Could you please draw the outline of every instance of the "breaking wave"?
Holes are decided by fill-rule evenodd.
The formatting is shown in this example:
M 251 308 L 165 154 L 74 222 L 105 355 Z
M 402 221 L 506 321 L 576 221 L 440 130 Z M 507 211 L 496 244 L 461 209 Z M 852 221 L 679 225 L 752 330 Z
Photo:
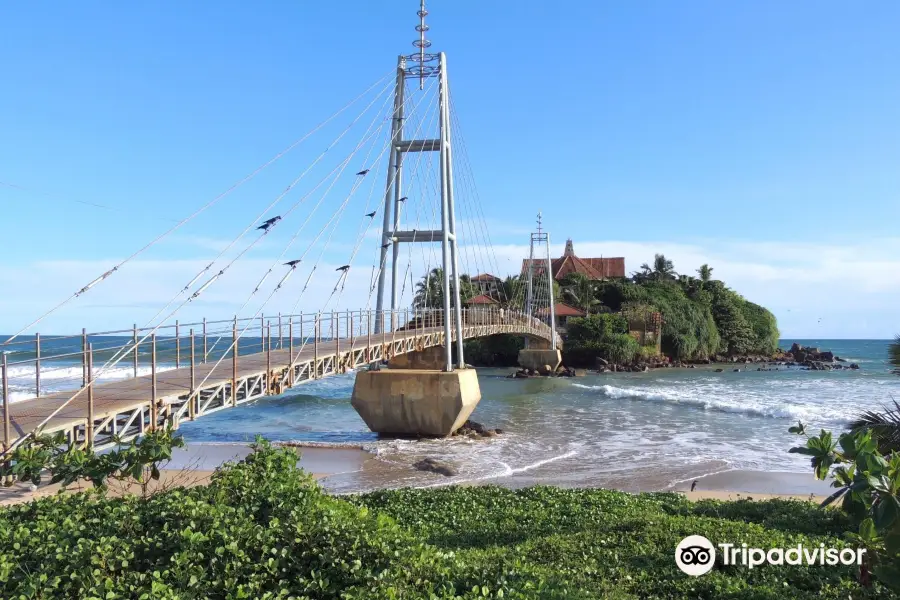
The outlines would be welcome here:
M 748 398 L 725 399 L 708 393 L 678 389 L 623 388 L 610 385 L 584 385 L 576 383 L 572 386 L 583 389 L 600 391 L 604 396 L 613 399 L 624 399 L 653 402 L 699 408 L 703 410 L 746 415 L 756 417 L 798 420 L 807 420 L 812 418 L 832 420 L 840 416 L 821 407 L 782 404 L 767 404 Z

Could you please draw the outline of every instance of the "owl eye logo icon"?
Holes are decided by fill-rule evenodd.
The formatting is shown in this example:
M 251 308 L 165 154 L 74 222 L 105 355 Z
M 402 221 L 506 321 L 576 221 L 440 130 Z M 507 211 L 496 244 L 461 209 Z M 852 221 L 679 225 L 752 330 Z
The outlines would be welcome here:
M 678 545 L 675 551 L 675 561 L 677 566 L 685 573 L 691 576 L 700 576 L 710 571 L 714 565 L 715 559 L 715 549 L 712 543 L 706 537 L 695 535 L 684 538 Z

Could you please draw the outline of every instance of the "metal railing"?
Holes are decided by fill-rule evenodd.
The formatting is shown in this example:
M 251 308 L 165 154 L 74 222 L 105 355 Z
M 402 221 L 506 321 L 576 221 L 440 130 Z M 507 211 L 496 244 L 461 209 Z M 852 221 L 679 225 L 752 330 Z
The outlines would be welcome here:
M 411 308 L 391 311 L 358 310 L 289 314 L 171 324 L 156 328 L 137 328 L 55 336 L 36 335 L 0 345 L 3 354 L 0 368 L 3 414 L 3 448 L 9 448 L 30 431 L 22 431 L 14 436 L 10 426 L 17 406 L 29 406 L 28 415 L 46 425 L 76 398 L 87 402 L 84 440 L 93 444 L 95 388 L 109 382 L 126 379 L 150 378 L 149 427 L 155 427 L 159 419 L 157 380 L 161 372 L 182 368 L 187 375 L 186 418 L 195 418 L 200 394 L 211 374 L 230 371 L 231 405 L 238 403 L 241 363 L 264 352 L 266 381 L 262 395 L 273 393 L 273 366 L 290 375 L 287 385 L 293 385 L 299 362 L 312 362 L 309 379 L 340 371 L 346 361 L 350 368 L 389 358 L 394 352 L 421 350 L 426 342 L 431 345 L 443 344 L 444 310 Z M 508 332 L 550 339 L 550 327 L 542 320 L 514 310 L 490 307 L 462 309 L 464 338 Z M 333 357 L 332 372 L 321 366 L 321 357 Z M 199 382 L 197 372 L 202 370 L 208 374 Z M 396 345 L 398 338 L 406 343 L 405 347 Z M 455 314 L 450 313 L 451 324 L 455 326 Z

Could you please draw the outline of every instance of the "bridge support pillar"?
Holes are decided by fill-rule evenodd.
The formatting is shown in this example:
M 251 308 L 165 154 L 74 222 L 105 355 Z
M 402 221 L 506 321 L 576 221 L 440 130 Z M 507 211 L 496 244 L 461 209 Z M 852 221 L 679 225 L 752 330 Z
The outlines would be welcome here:
M 482 397 L 475 369 L 459 369 L 452 371 L 413 369 L 382 369 L 357 372 L 351 403 L 370 429 L 376 433 L 400 435 L 448 436 L 464 424 Z
M 548 366 L 551 372 L 555 372 L 562 362 L 561 355 L 561 351 L 557 349 L 547 349 L 527 348 L 519 351 L 518 358 L 518 362 L 521 367 L 537 371 L 543 374 L 550 374 L 545 372 Z

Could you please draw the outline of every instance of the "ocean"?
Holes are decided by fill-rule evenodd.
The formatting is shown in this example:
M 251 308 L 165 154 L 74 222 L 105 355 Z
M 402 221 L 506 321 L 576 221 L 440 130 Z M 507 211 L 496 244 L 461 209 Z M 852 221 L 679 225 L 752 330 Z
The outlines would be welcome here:
M 820 427 L 838 432 L 865 409 L 879 409 L 900 399 L 900 377 L 891 373 L 886 359 L 889 340 L 784 340 L 782 348 L 794 342 L 829 350 L 862 368 L 857 371 L 810 371 L 781 366 L 778 371 L 757 372 L 758 365 L 736 365 L 716 374 L 712 368 L 654 370 L 646 373 L 592 373 L 576 378 L 506 379 L 512 369 L 478 369 L 482 399 L 471 418 L 491 428 L 501 427 L 503 435 L 491 439 L 381 440 L 369 432 L 350 404 L 354 373 L 304 384 L 280 396 L 269 398 L 182 424 L 180 431 L 189 443 L 245 443 L 260 434 L 271 440 L 363 447 L 375 457 L 362 471 L 331 476 L 324 485 L 335 493 L 384 487 L 423 486 L 481 482 L 517 486 L 540 484 L 613 487 L 633 491 L 669 489 L 680 482 L 733 469 L 809 473 L 808 460 L 787 451 L 802 440 L 786 431 L 800 419 L 816 432 Z M 450 461 L 460 472 L 452 478 L 414 470 L 411 465 L 425 456 Z M 11 379 L 13 394 L 22 394 L 34 372 L 25 369 Z M 132 365 L 123 363 L 107 377 L 130 377 Z M 81 366 L 70 366 L 74 373 L 59 372 L 80 378 Z

